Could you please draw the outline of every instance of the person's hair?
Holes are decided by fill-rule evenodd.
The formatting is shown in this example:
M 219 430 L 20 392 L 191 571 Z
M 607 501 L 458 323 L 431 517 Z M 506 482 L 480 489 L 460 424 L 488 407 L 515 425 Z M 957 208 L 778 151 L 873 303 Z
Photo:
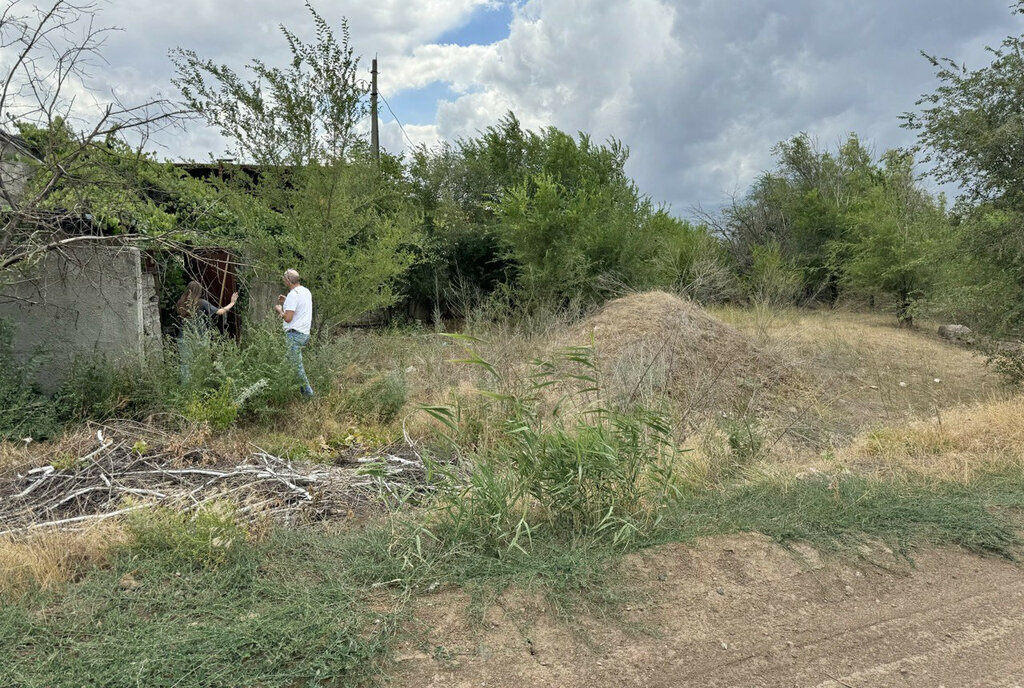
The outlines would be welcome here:
M 287 283 L 296 285 L 301 284 L 301 278 L 298 272 L 294 269 L 287 269 L 284 274 L 284 278 Z
M 195 314 L 198 305 L 203 293 L 203 286 L 198 282 L 194 280 L 189 282 L 184 292 L 175 305 L 175 309 L 179 316 L 183 318 L 188 318 Z

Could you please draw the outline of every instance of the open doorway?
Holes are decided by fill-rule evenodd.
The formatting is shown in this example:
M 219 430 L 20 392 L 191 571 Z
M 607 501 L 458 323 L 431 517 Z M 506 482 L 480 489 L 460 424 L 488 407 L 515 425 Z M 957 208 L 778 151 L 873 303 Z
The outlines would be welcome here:
M 190 281 L 197 281 L 204 289 L 202 297 L 219 307 L 228 303 L 233 292 L 241 290 L 238 274 L 239 263 L 235 255 L 227 249 L 215 247 L 203 247 L 177 251 L 166 250 L 150 252 L 147 257 L 147 271 L 154 273 L 159 301 L 161 329 L 165 336 L 174 336 L 180 322 L 174 307 Z M 237 340 L 241 334 L 241 320 L 240 309 L 236 308 L 214 319 L 217 327 L 223 335 Z

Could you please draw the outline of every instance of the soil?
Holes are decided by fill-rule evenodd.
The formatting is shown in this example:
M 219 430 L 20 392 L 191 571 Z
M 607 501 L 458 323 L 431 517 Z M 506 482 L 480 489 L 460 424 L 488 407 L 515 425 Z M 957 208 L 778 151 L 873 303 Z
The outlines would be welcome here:
M 629 557 L 622 574 L 637 594 L 606 618 L 583 613 L 561 621 L 542 597 L 514 590 L 504 593 L 475 623 L 465 593 L 445 590 L 419 601 L 409 639 L 399 647 L 392 676 L 395 686 L 495 687 L 556 686 L 596 688 L 626 686 L 706 686 L 854 688 L 903 687 L 1024 687 L 1024 569 L 1011 562 L 948 549 L 913 552 L 913 563 L 895 556 L 882 545 L 863 545 L 859 554 L 823 557 L 808 548 L 788 550 L 764 538 L 750 535 L 706 540 L 695 546 L 671 545 Z

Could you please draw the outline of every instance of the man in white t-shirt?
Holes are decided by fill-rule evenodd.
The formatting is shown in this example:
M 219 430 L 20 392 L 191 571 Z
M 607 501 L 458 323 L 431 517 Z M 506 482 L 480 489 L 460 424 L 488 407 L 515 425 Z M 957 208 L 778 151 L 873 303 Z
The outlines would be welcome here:
M 284 274 L 283 281 L 289 291 L 287 295 L 280 295 L 274 309 L 282 319 L 286 337 L 289 343 L 289 358 L 296 364 L 303 395 L 311 398 L 314 394 L 304 370 L 302 358 L 302 348 L 308 343 L 312 321 L 313 309 L 311 292 L 301 284 L 301 277 L 295 269 L 289 269 Z

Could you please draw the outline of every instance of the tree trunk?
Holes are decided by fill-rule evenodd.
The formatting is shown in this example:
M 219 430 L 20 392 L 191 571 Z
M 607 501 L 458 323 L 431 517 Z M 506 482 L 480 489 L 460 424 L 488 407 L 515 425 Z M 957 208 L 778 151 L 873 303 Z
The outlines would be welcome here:
M 899 295 L 899 303 L 897 307 L 897 316 L 899 327 L 913 328 L 913 316 L 910 311 L 911 303 L 908 293 L 902 291 Z

